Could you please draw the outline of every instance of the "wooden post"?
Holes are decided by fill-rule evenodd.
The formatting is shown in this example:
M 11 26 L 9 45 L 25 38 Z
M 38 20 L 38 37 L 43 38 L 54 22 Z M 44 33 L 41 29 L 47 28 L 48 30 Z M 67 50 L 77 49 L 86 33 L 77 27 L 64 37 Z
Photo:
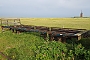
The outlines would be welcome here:
M 51 35 L 53 34 L 49 34 L 49 40 L 52 41 L 54 40 L 54 36 Z
M 49 27 L 49 31 L 51 31 L 51 27 Z
M 2 18 L 1 20 L 1 27 L 2 25 Z
M 35 25 L 34 27 L 34 31 L 36 29 Z
M 14 20 L 14 26 L 15 24 L 15 18 Z
M 21 26 L 21 22 L 19 18 L 19 22 Z
M 64 44 L 66 41 L 66 37 L 62 37 L 63 39 L 62 38 Z
M 8 25 L 8 18 L 7 20 L 7 27 Z
M 80 36 L 77 37 L 79 41 L 81 38 L 81 36 Z
M 62 37 L 58 37 L 58 39 L 57 37 L 58 41 L 62 42 Z

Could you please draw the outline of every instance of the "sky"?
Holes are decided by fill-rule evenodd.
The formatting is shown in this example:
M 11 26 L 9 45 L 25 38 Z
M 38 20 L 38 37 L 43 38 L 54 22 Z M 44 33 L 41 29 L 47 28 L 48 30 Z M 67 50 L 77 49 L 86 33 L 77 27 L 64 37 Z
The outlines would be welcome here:
M 41 18 L 53 18 L 54 17 L 56 18 L 59 17 L 57 18 L 62 17 L 70 17 L 79 16 L 82 9 L 82 11 L 84 16 L 86 17 L 86 16 L 90 17 L 90 0 L 0 0 L 0 17 L 21 17 L 19 18 L 23 17 L 38 18 L 38 17 Z

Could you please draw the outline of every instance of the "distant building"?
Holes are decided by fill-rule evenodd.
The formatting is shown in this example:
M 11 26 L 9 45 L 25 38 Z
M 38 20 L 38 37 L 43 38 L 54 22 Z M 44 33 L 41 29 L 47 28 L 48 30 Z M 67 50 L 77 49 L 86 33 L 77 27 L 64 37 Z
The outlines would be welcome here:
M 83 17 L 83 14 L 81 10 L 80 17 Z

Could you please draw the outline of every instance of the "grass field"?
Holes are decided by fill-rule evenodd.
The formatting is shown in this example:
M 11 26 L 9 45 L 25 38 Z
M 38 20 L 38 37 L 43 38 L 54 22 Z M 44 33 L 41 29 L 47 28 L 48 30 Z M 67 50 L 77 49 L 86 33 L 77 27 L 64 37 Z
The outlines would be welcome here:
M 86 60 L 90 60 L 90 47 L 89 50 L 83 49 L 85 48 L 81 45 L 89 46 L 90 44 L 90 37 L 89 39 L 83 39 L 83 42 L 82 40 L 80 41 L 85 44 L 80 45 L 82 44 L 78 44 L 76 45 L 75 43 L 75 46 L 73 46 L 73 44 L 64 44 L 60 42 L 56 41 L 46 41 L 41 37 L 40 36 L 38 33 L 21 33 L 19 34 L 13 33 L 10 31 L 6 31 L 2 33 L 1 31 L 1 27 L 0 29 L 0 52 L 2 52 L 11 58 L 13 59 L 11 60 L 61 60 L 59 59 L 64 60 L 72 60 L 74 58 L 77 60 L 81 59 L 82 60 L 82 59 Z M 21 19 L 21 23 L 25 25 L 31 25 L 42 26 L 55 27 L 59 27 L 63 28 L 61 27 L 70 28 L 77 28 L 86 29 L 90 30 L 90 18 L 19 18 Z M 6 60 L 5 57 L 4 58 L 1 54 L 0 56 L 0 60 Z M 74 48 L 76 49 L 73 49 L 72 50 L 72 45 L 73 47 Z M 84 55 L 84 58 L 82 58 L 82 55 Z M 87 42 L 85 41 L 87 40 Z M 79 47 L 81 48 L 78 48 Z M 73 53 L 74 52 L 76 53 Z
M 21 24 L 28 25 L 32 25 L 41 26 L 54 27 L 59 27 L 64 28 L 62 27 L 67 28 L 77 28 L 86 29 L 90 30 L 90 26 L 89 28 L 90 24 L 90 18 L 20 18 L 21 22 Z
M 43 39 L 43 38 L 38 35 L 40 34 L 34 33 L 26 33 L 16 34 L 9 31 L 5 31 L 7 32 L 0 33 L 0 60 L 9 60 L 5 58 L 5 57 L 1 55 L 1 51 L 2 52 L 6 55 L 10 57 L 8 58 L 12 58 L 12 60 L 72 60 L 74 57 L 75 59 L 76 60 L 82 59 L 86 60 L 90 60 L 90 51 L 85 49 L 84 48 L 81 44 L 75 45 L 77 44 L 73 45 L 75 44 L 67 44 L 56 41 L 47 41 Z M 88 47 L 90 45 L 89 43 Z M 74 45 L 73 47 L 71 46 Z M 82 57 L 83 54 L 83 59 Z M 73 53 L 74 52 L 76 53 Z
M 90 18 L 21 18 L 21 23 L 27 25 L 33 25 L 42 26 L 55 27 L 60 27 L 63 28 L 61 27 L 68 28 L 77 28 L 86 29 L 90 29 Z

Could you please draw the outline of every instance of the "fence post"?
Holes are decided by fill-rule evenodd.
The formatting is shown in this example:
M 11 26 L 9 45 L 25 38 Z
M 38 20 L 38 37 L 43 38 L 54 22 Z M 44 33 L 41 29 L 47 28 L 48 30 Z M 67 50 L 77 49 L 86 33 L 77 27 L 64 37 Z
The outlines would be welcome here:
M 1 27 L 2 25 L 2 19 L 0 19 L 1 21 Z
M 14 26 L 15 24 L 15 18 L 14 20 Z
M 7 20 L 7 27 L 8 25 L 8 18 Z
M 19 18 L 19 22 L 21 26 L 21 22 Z

